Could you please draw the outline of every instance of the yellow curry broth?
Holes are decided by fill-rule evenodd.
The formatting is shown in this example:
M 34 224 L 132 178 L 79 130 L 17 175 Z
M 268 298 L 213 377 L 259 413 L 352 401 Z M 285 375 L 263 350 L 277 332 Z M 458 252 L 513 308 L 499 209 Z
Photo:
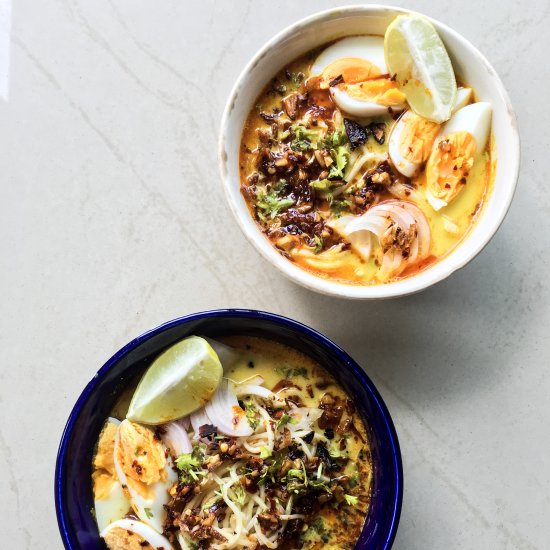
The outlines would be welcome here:
M 264 234 L 283 255 L 303 269 L 321 278 L 357 285 L 368 285 L 381 284 L 415 275 L 450 254 L 467 236 L 481 211 L 491 190 L 494 176 L 494 139 L 484 151 L 478 152 L 467 182 L 456 198 L 447 206 L 436 212 L 426 200 L 426 177 L 423 169 L 417 177 L 407 181 L 414 189 L 409 197 L 397 197 L 415 203 L 426 216 L 431 232 L 431 248 L 428 257 L 408 266 L 398 275 L 381 276 L 378 262 L 373 256 L 367 261 L 352 250 L 345 250 L 336 254 L 334 247 L 320 251 L 296 238 L 292 238 L 287 246 L 281 246 L 276 238 L 270 235 L 257 216 L 254 197 L 249 184 L 249 177 L 257 171 L 257 153 L 260 146 L 257 130 L 268 131 L 272 123 L 263 119 L 260 113 L 271 113 L 281 109 L 281 95 L 274 92 L 271 82 L 258 97 L 246 120 L 242 135 L 240 162 L 241 188 L 251 214 Z M 307 91 L 307 79 L 312 61 L 318 52 L 311 52 L 289 64 L 284 70 L 275 75 L 274 81 L 284 82 L 288 93 L 297 88 L 301 93 Z M 387 153 L 389 135 L 397 117 L 391 114 L 373 119 L 354 119 L 365 125 L 374 122 L 386 123 L 385 141 L 382 145 L 370 138 L 360 151 L 351 151 L 350 164 L 354 158 L 368 150 L 377 153 Z M 288 81 L 287 74 L 304 73 L 306 84 L 296 88 Z M 389 192 L 381 192 L 378 201 L 397 198 Z M 316 209 L 324 219 L 333 217 L 328 210 L 323 211 L 323 207 Z

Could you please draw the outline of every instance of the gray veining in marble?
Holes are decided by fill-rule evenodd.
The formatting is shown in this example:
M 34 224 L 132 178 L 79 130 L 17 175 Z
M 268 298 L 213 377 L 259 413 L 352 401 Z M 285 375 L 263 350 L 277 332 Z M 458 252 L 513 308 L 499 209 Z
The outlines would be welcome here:
M 299 17 L 346 1 L 239 1 L 51 0 L 46 2 L 12 1 L 8 100 L 0 99 L 0 142 L 1 158 L 0 211 L 2 303 L 0 393 L 0 512 L 3 539 L 13 548 L 61 548 L 53 507 L 53 471 L 59 437 L 74 401 L 100 364 L 133 336 L 168 319 L 197 310 L 221 307 L 252 307 L 289 315 L 326 333 L 362 363 L 379 388 L 393 414 L 403 449 L 406 487 L 401 524 L 395 550 L 500 549 L 540 550 L 550 547 L 550 297 L 548 248 L 550 244 L 549 97 L 550 3 L 546 0 L 527 2 L 415 0 L 394 3 L 418 9 L 454 27 L 483 51 L 503 78 L 517 112 L 522 140 L 522 166 L 517 194 L 504 225 L 485 251 L 464 269 L 436 287 L 412 297 L 380 303 L 352 303 L 315 295 L 283 279 L 245 242 L 222 197 L 216 158 L 217 128 L 227 94 L 244 63 L 268 37 Z

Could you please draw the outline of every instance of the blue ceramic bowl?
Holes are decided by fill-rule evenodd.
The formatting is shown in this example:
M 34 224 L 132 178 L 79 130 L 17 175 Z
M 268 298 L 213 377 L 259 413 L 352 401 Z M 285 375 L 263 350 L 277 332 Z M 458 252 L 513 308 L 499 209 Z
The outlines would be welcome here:
M 223 335 L 244 335 L 268 338 L 285 344 L 307 354 L 329 371 L 352 397 L 370 432 L 374 470 L 372 504 L 362 532 L 356 545 L 357 550 L 386 550 L 391 548 L 396 532 L 402 504 L 403 478 L 400 450 L 395 429 L 387 409 L 374 385 L 357 363 L 338 346 L 321 334 L 298 322 L 273 314 L 249 310 L 215 310 L 189 315 L 166 323 L 136 338 L 120 350 L 100 369 L 81 394 L 70 415 L 60 443 L 55 473 L 55 501 L 59 528 L 65 547 L 72 550 L 94 550 L 104 548 L 92 513 L 93 501 L 91 478 L 92 453 L 102 427 L 120 392 L 135 380 L 161 351 L 187 336 L 194 334 L 215 337 Z

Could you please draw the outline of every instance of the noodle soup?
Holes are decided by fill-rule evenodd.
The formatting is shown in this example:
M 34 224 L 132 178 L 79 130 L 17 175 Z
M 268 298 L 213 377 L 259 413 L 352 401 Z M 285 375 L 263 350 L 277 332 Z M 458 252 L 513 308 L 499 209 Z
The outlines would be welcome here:
M 465 83 L 457 85 L 453 108 L 446 120 L 435 122 L 412 111 L 397 74 L 389 74 L 384 57 L 384 38 L 379 36 L 352 36 L 327 44 L 291 62 L 271 79 L 252 107 L 243 128 L 240 153 L 241 192 L 256 223 L 265 236 L 280 254 L 301 268 L 319 277 L 356 285 L 374 285 L 388 283 L 413 276 L 449 255 L 467 236 L 481 211 L 491 190 L 494 169 L 491 147 L 491 105 L 476 100 L 475 91 Z
M 357 541 L 370 505 L 372 465 L 367 429 L 349 397 L 328 373 L 305 354 L 269 340 L 246 337 L 230 337 L 221 342 L 209 341 L 223 365 L 223 378 L 215 393 L 204 406 L 181 419 L 153 426 L 125 419 L 134 389 L 130 388 L 115 406 L 100 436 L 93 462 L 93 482 L 96 518 L 101 535 L 110 549 L 124 550 L 144 547 L 184 549 L 217 548 L 352 549 Z

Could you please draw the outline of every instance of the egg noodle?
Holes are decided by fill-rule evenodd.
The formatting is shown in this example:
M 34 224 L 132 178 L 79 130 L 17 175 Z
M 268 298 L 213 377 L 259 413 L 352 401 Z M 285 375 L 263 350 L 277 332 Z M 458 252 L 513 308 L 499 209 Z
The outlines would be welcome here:
M 249 493 L 242 488 L 241 479 L 247 463 L 242 460 L 230 464 L 226 464 L 207 474 L 199 484 L 200 492 L 187 503 L 187 509 L 192 510 L 198 509 L 205 515 L 222 500 L 228 508 L 221 522 L 216 516 L 211 527 L 226 541 L 219 543 L 211 543 L 211 548 L 220 550 L 224 549 L 247 548 L 251 543 L 250 534 L 266 548 L 278 548 L 290 520 L 305 519 L 305 514 L 292 513 L 293 496 L 289 496 L 286 502 L 276 501 L 274 510 L 280 521 L 280 527 L 266 532 L 260 525 L 259 516 L 268 509 L 265 485 L 260 485 L 257 493 Z M 257 398 L 252 396 L 246 396 L 248 408 L 255 410 L 261 419 L 252 436 L 237 438 L 238 445 L 252 455 L 272 456 L 275 450 L 276 438 L 281 436 L 281 430 L 274 426 L 270 415 Z M 297 426 L 303 429 L 294 429 L 291 435 L 292 439 L 307 458 L 312 459 L 316 454 L 318 442 L 329 443 L 328 439 L 317 431 L 313 431 L 313 436 L 309 444 L 302 439 L 311 434 L 313 421 L 318 419 L 322 412 L 320 409 L 303 410 L 297 407 L 291 407 L 290 411 Z M 324 466 L 321 462 L 315 475 L 317 480 L 323 483 L 329 483 L 332 478 L 323 474 Z M 190 548 L 185 535 L 180 533 L 179 540 L 183 548 Z M 193 434 L 194 439 L 199 434 Z

